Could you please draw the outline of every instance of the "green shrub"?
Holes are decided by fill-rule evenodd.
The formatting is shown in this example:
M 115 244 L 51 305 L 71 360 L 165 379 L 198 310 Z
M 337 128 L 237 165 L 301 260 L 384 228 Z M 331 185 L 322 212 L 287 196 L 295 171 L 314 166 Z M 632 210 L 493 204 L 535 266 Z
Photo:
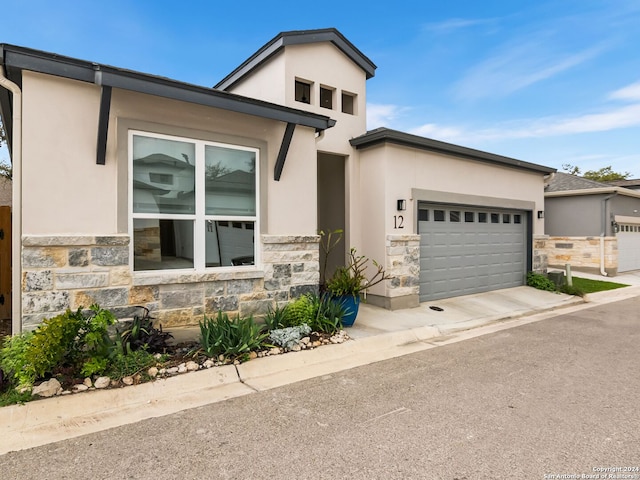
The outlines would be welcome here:
M 108 366 L 105 371 L 106 375 L 115 380 L 119 380 L 127 376 L 131 376 L 141 372 L 157 363 L 153 354 L 143 348 L 134 351 L 130 351 L 126 354 L 120 353 L 115 354 L 111 359 Z
M 326 294 L 320 297 L 316 296 L 310 296 L 309 300 L 313 307 L 315 313 L 308 323 L 312 331 L 324 333 L 332 334 L 338 331 L 342 328 L 342 320 L 345 314 L 344 307 L 338 302 L 334 301 L 330 295 Z
M 4 383 L 13 387 L 24 385 L 32 385 L 35 379 L 33 373 L 27 370 L 27 366 L 28 362 L 26 353 L 29 347 L 33 332 L 23 332 L 22 334 L 11 337 L 11 336 L 5 337 L 0 350 L 0 369 L 3 374 Z
M 549 279 L 544 275 L 533 272 L 529 272 L 527 275 L 527 285 L 537 289 L 548 291 L 556 291 L 556 286 L 554 282 Z
M 256 324 L 252 316 L 246 317 L 237 316 L 232 321 L 226 313 L 219 311 L 216 318 L 211 318 L 205 317 L 203 322 L 199 322 L 201 334 L 200 341 L 203 353 L 210 357 L 221 355 L 240 355 L 260 348 L 263 341 L 267 338 L 267 334 L 262 332 L 260 325 Z
M 332 334 L 339 330 L 342 326 L 341 322 L 345 313 L 343 308 L 339 303 L 332 301 L 331 296 L 327 294 L 320 296 L 313 294 L 307 294 L 299 297 L 287 305 L 286 310 L 281 315 L 278 328 L 294 327 L 307 324 L 313 331 Z
M 87 376 L 103 372 L 107 367 L 116 347 L 108 333 L 108 327 L 116 321 L 112 313 L 92 304 L 89 314 L 85 316 L 80 308 L 75 312 L 68 310 L 63 314 L 44 320 L 36 330 L 30 333 L 14 337 L 6 342 L 1 354 L 0 367 L 3 371 L 12 377 L 14 385 L 32 385 L 36 380 L 54 372 L 59 367 L 70 367 Z
M 30 383 L 50 372 L 57 366 L 67 363 L 83 353 L 75 349 L 82 344 L 80 339 L 82 327 L 87 324 L 80 308 L 75 312 L 68 310 L 63 314 L 45 320 L 34 332 L 25 353 L 26 362 L 25 373 Z
M 297 326 L 304 324 L 309 324 L 315 316 L 317 312 L 317 307 L 312 300 L 312 296 L 308 294 L 299 297 L 290 303 L 288 305 L 286 315 L 281 325 L 283 328 Z
M 264 325 L 267 332 L 278 329 L 283 328 L 287 322 L 287 318 L 289 313 L 288 305 L 286 304 L 281 307 L 276 304 L 275 308 L 270 306 L 269 307 L 268 311 L 264 318 Z

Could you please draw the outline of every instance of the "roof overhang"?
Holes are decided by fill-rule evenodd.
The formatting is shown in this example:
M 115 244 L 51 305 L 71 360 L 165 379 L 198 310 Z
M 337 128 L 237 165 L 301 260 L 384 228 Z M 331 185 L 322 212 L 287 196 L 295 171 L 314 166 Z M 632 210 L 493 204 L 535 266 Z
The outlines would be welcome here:
M 393 144 L 461 158 L 536 172 L 543 174 L 552 174 L 556 169 L 544 166 L 465 147 L 410 134 L 385 128 L 380 128 L 350 140 L 351 145 L 359 149 L 364 149 L 383 144 Z
M 289 45 L 297 45 L 326 42 L 332 43 L 365 72 L 367 80 L 375 75 L 376 65 L 350 42 L 335 28 L 325 29 L 281 32 L 217 84 L 213 87 L 222 90 L 227 90 L 263 63 Z
M 602 188 L 584 189 L 547 192 L 544 193 L 545 198 L 567 197 L 576 196 L 603 195 L 616 194 L 636 198 L 640 198 L 640 192 L 621 187 L 604 187 Z
M 166 78 L 72 58 L 46 52 L 0 43 L 0 61 L 9 79 L 20 86 L 22 85 L 22 70 L 26 70 L 53 75 L 70 79 L 182 101 L 299 125 L 310 127 L 322 131 L 335 125 L 335 121 L 329 117 L 242 96 Z M 3 118 L 7 118 L 4 102 L 0 100 L 3 111 Z

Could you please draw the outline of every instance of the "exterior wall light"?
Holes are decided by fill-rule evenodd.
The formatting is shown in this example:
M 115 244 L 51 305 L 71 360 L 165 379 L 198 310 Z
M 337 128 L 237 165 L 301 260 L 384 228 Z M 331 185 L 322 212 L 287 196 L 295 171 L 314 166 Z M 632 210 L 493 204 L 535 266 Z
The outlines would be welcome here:
M 539 219 L 543 219 L 544 217 L 544 211 L 540 210 L 538 211 L 537 212 L 537 218 Z
M 404 199 L 401 199 L 397 200 L 397 210 L 400 211 L 405 211 L 406 209 L 406 200 Z

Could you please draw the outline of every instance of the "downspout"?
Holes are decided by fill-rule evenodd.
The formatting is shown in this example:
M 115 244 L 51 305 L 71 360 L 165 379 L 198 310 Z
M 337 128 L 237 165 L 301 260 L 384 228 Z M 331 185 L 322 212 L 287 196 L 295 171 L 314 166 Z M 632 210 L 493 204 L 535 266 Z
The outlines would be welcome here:
M 16 335 L 22 332 L 21 285 L 22 268 L 21 263 L 22 204 L 22 181 L 21 174 L 22 152 L 22 93 L 20 87 L 5 77 L 4 70 L 0 65 L 0 86 L 12 93 L 12 147 L 11 152 L 12 174 L 12 270 L 12 334 Z
M 600 238 L 600 274 L 605 277 L 609 275 L 607 273 L 605 270 L 605 240 L 607 224 L 606 212 L 607 210 L 607 202 L 613 197 L 617 196 L 617 192 L 616 192 L 602 199 L 601 221 L 602 225 L 601 233 Z

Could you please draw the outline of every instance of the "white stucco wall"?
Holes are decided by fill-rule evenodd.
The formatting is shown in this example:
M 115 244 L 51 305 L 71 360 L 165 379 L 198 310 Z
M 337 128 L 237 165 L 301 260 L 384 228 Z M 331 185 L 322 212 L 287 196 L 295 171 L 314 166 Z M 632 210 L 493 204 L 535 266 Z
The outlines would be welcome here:
M 23 234 L 70 234 L 108 232 L 115 232 L 116 225 L 115 194 L 115 166 L 113 162 L 104 166 L 96 165 L 97 128 L 100 98 L 100 88 L 94 85 L 23 71 L 23 158 L 22 163 L 23 187 Z
M 232 87 L 229 91 L 233 93 L 272 102 L 283 105 L 286 104 L 286 90 L 285 57 L 282 51 L 270 58 L 268 62 L 261 64 L 252 74 L 245 77 L 239 82 Z
M 397 145 L 383 144 L 358 151 L 361 207 L 360 214 L 351 216 L 351 229 L 360 233 L 351 243 L 368 256 L 379 259 L 384 258 L 386 236 L 390 234 L 417 234 L 417 200 L 413 194 L 418 190 L 441 192 L 454 199 L 459 195 L 459 203 L 468 203 L 469 196 L 482 197 L 495 207 L 527 203 L 534 207 L 533 234 L 538 236 L 544 232 L 544 220 L 535 218 L 536 210 L 544 210 L 543 174 L 514 168 L 449 156 Z M 406 211 L 397 211 L 397 199 L 407 199 Z M 383 286 L 377 286 L 371 293 L 384 294 Z M 399 225 L 399 214 L 403 217 L 403 229 L 393 228 Z M 420 199 L 428 201 L 428 197 Z
M 290 107 L 328 116 L 337 122 L 335 126 L 321 134 L 317 141 L 317 150 L 336 154 L 349 155 L 352 150 L 347 140 L 366 132 L 366 73 L 335 46 L 328 42 L 318 43 L 288 46 L 259 67 L 228 91 L 282 104 Z M 311 93 L 311 103 L 307 104 L 295 101 L 295 82 L 297 78 L 312 84 Z M 341 104 L 341 95 L 343 91 L 356 95 L 355 115 L 342 113 Z M 320 86 L 335 89 L 332 109 L 320 107 Z
M 128 183 L 127 132 L 129 128 L 165 134 L 245 145 L 261 149 L 261 233 L 279 234 L 314 235 L 316 228 L 316 154 L 314 129 L 300 126 L 296 128 L 280 182 L 273 181 L 274 167 L 285 129 L 285 123 L 198 105 L 114 89 L 112 97 L 108 135 L 106 165 L 96 165 L 97 131 L 101 88 L 94 85 L 25 71 L 23 77 L 24 110 L 23 115 L 23 235 L 103 235 L 128 232 Z

